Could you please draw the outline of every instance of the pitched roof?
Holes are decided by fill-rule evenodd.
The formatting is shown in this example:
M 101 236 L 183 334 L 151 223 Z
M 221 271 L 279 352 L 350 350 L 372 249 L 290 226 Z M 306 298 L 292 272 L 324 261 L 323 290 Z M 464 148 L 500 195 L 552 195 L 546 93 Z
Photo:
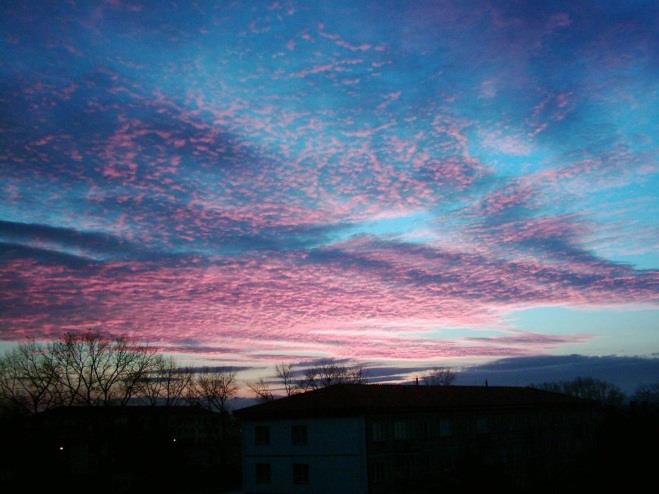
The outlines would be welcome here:
M 367 414 L 376 414 L 420 412 L 451 412 L 508 410 L 576 407 L 591 406 L 592 402 L 560 394 L 531 388 L 513 387 L 437 386 L 367 384 L 338 384 L 332 386 L 252 406 L 235 411 L 235 415 L 243 419 L 251 420 L 285 418 L 352 416 Z

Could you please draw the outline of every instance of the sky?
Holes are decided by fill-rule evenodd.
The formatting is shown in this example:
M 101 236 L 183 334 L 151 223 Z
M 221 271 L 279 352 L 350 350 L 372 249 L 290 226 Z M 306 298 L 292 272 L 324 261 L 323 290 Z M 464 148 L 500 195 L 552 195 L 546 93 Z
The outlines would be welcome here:
M 652 1 L 509 2 L 505 1 L 160 2 L 35 2 L 6 0 L 0 7 L 0 339 L 4 348 L 30 337 L 48 341 L 69 332 L 92 330 L 130 335 L 184 359 L 256 368 L 317 358 L 345 359 L 401 368 L 437 364 L 464 365 L 535 356 L 658 356 L 659 345 L 659 4 Z

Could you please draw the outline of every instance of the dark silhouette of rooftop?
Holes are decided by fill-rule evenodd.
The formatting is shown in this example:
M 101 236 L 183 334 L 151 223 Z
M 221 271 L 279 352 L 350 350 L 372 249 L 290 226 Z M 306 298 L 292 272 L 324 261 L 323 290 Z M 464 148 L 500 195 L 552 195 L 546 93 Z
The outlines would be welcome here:
M 486 411 L 502 410 L 593 406 L 592 402 L 562 394 L 530 388 L 515 387 L 447 386 L 369 384 L 339 384 L 244 408 L 233 413 L 241 419 L 291 418 L 334 416 L 344 416 L 381 413 Z

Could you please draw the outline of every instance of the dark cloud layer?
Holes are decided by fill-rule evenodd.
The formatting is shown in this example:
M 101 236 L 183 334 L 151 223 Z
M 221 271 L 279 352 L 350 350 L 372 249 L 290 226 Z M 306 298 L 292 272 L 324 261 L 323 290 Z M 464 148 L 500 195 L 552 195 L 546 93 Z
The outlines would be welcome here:
M 519 386 L 573 379 L 577 377 L 592 377 L 610 382 L 620 387 L 627 393 L 633 393 L 639 385 L 656 383 L 659 378 L 659 359 L 634 357 L 568 355 L 564 356 L 548 356 L 509 358 L 465 369 L 458 374 L 456 384 L 475 385 L 483 384 L 487 380 L 490 385 L 512 385 Z

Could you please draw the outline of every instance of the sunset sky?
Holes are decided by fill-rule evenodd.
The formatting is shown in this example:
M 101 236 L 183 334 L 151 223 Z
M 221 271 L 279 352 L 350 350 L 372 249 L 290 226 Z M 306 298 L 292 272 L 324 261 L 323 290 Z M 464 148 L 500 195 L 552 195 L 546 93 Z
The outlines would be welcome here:
M 45 341 L 67 332 L 91 329 L 131 335 L 193 362 L 255 367 L 319 358 L 351 359 L 384 366 L 458 365 L 540 355 L 657 356 L 659 347 L 659 3 L 652 1 L 481 2 L 405 1 L 288 2 L 264 2 L 28 2 L 4 1 L 0 7 L 0 338 L 5 348 L 29 336 Z

